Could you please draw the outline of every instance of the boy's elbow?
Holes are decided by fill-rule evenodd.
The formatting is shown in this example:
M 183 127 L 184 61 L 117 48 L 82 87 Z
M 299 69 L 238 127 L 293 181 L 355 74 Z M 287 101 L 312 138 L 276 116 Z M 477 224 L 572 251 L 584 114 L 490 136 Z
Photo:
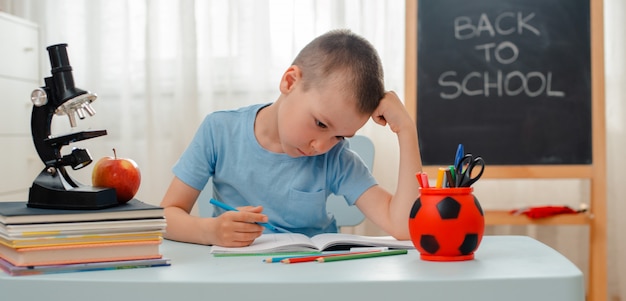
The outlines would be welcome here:
M 409 240 L 411 239 L 410 234 L 408 230 L 408 229 L 405 231 L 399 231 L 396 233 L 390 233 L 391 236 L 398 240 Z
M 408 219 L 406 225 L 398 224 L 393 225 L 386 231 L 389 235 L 398 240 L 411 240 L 410 233 L 408 226 Z

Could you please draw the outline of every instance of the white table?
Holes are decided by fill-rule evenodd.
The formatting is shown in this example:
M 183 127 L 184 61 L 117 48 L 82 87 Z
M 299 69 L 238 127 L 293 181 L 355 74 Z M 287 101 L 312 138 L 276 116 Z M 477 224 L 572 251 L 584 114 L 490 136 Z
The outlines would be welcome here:
M 274 264 L 262 263 L 262 257 L 212 257 L 207 246 L 164 241 L 161 253 L 172 260 L 172 266 L 166 267 L 13 277 L 0 271 L 0 300 L 77 300 L 100 301 L 147 300 L 151 301 L 214 300 L 377 300 L 410 300 L 551 301 L 585 301 L 583 273 L 572 263 L 553 249 L 531 238 L 522 236 L 485 236 L 476 254 L 475 260 L 459 262 L 430 262 L 421 260 L 416 250 L 403 255 L 325 263 Z

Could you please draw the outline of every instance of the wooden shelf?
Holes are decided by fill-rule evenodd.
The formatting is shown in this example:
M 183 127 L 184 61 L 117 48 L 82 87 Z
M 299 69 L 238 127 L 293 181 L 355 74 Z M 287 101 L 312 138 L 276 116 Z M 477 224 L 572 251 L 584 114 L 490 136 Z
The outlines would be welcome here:
M 538 219 L 531 219 L 524 215 L 513 215 L 508 212 L 510 211 L 498 210 L 485 210 L 485 224 L 488 225 L 588 225 L 592 219 L 592 215 L 587 213 L 569 214 L 564 214 Z
M 528 179 L 555 179 L 559 178 L 566 179 L 588 179 L 594 177 L 594 168 L 590 165 L 559 165 L 551 166 L 547 165 L 543 166 L 534 165 L 518 166 L 496 165 L 489 165 L 485 170 L 481 178 L 482 179 L 488 178 L 495 179 L 519 179 L 523 178 Z M 445 167 L 443 166 L 424 166 L 423 171 L 427 173 L 430 177 L 434 177 L 437 173 L 439 167 Z

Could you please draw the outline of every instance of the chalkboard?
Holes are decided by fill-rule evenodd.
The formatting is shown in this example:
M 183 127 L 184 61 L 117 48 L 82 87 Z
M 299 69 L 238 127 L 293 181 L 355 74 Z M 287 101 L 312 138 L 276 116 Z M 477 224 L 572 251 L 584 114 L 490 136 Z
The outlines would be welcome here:
M 491 165 L 537 165 L 592 164 L 592 111 L 590 37 L 590 5 L 588 0 L 419 0 L 417 10 L 417 122 L 423 165 L 449 165 L 453 160 L 457 145 L 463 143 L 467 152 L 482 156 Z

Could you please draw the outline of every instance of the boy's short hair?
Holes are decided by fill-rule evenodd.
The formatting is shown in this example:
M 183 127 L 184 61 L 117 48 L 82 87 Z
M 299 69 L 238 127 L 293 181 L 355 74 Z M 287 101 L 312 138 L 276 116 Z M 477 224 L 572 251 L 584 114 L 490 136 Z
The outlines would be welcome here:
M 339 71 L 344 78 L 346 85 L 351 85 L 352 93 L 357 100 L 357 107 L 359 112 L 370 115 L 376 109 L 384 95 L 384 82 L 382 64 L 375 48 L 365 39 L 353 33 L 349 30 L 334 30 L 316 38 L 304 47 L 293 61 L 293 65 L 300 67 L 304 84 L 304 89 L 307 90 L 313 86 L 319 87 L 323 84 L 325 79 L 331 78 L 334 73 Z

